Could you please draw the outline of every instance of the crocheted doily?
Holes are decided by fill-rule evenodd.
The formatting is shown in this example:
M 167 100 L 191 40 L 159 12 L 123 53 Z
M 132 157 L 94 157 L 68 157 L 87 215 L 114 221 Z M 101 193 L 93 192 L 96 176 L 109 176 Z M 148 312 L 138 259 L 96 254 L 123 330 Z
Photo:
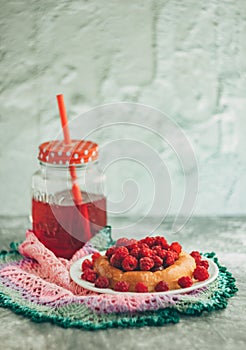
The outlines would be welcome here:
M 212 258 L 219 268 L 219 276 L 215 281 L 207 286 L 186 294 L 164 295 L 146 294 L 137 296 L 109 294 L 100 294 L 85 289 L 77 285 L 70 279 L 69 268 L 74 261 L 84 256 L 100 250 L 105 250 L 114 243 L 111 237 L 111 229 L 108 225 L 94 237 L 69 260 L 58 258 L 41 243 L 31 231 L 27 231 L 24 243 L 10 243 L 11 250 L 0 252 L 0 306 L 10 308 L 15 312 L 26 316 L 37 322 L 49 321 L 65 327 L 79 327 L 92 330 L 113 327 L 123 327 L 151 325 L 162 325 L 168 323 L 177 323 L 182 315 L 199 315 L 204 311 L 211 311 L 225 308 L 227 304 L 227 299 L 233 296 L 237 290 L 235 280 L 225 267 L 220 265 L 214 253 L 203 254 L 208 258 Z

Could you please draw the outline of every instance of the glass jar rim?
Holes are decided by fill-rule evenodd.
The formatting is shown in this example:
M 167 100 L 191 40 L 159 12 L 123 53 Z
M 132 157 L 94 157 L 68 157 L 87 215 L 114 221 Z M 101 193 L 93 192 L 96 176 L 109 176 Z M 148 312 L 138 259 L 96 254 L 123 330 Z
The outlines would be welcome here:
M 40 161 L 40 160 L 38 161 L 41 166 L 45 168 L 46 167 L 50 169 L 54 169 L 67 170 L 71 167 L 75 167 L 77 169 L 88 168 L 88 167 L 96 165 L 98 163 L 98 159 L 97 159 L 90 161 L 91 162 L 76 164 L 54 164 Z

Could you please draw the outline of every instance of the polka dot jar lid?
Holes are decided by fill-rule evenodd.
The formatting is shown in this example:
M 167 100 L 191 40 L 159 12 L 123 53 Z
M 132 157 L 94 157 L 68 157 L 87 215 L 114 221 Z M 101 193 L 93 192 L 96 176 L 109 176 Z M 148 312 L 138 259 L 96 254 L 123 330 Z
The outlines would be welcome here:
M 98 157 L 98 145 L 90 141 L 80 140 L 72 140 L 70 144 L 65 144 L 63 140 L 57 140 L 55 141 L 50 141 L 42 143 L 39 147 L 39 153 L 38 158 L 41 162 L 56 165 L 79 165 L 93 161 L 95 161 Z

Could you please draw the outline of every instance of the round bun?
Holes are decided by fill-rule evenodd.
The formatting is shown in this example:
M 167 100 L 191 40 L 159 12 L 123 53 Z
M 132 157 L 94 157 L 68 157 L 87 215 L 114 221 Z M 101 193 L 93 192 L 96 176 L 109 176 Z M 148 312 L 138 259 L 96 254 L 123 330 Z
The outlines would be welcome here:
M 179 289 L 178 281 L 180 277 L 187 276 L 192 277 L 193 272 L 196 267 L 196 264 L 194 258 L 186 252 L 182 251 L 179 255 L 178 261 L 177 259 L 174 264 L 170 266 L 165 269 L 153 272 L 149 271 L 133 271 L 125 272 L 111 265 L 107 256 L 102 256 L 97 259 L 94 264 L 94 269 L 100 276 L 107 277 L 109 281 L 109 287 L 114 289 L 115 285 L 118 281 L 124 281 L 128 283 L 130 292 L 135 292 L 135 287 L 138 282 L 144 283 L 148 288 L 149 292 L 155 292 L 155 287 L 160 281 L 164 281 L 168 284 L 169 290 L 175 289 Z

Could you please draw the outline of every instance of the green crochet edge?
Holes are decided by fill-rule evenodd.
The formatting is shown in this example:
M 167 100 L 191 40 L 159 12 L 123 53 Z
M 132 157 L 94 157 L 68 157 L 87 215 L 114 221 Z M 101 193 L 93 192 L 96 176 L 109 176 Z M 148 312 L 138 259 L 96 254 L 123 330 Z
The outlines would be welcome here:
M 98 316 L 96 316 L 102 319 L 97 324 L 92 317 L 92 321 L 78 320 L 74 320 L 68 317 L 65 318 L 55 314 L 51 314 L 47 315 L 31 307 L 18 304 L 13 298 L 1 291 L 0 294 L 0 306 L 6 308 L 10 309 L 17 314 L 20 314 L 29 318 L 35 322 L 44 322 L 48 321 L 59 326 L 66 328 L 72 327 L 81 328 L 88 330 L 94 330 L 123 327 L 123 328 L 132 327 L 155 326 L 162 326 L 169 323 L 178 323 L 181 315 L 199 316 L 205 311 L 209 312 L 226 308 L 227 304 L 227 299 L 233 296 L 238 290 L 235 283 L 235 279 L 226 267 L 220 265 L 217 258 L 214 253 L 206 253 L 205 256 L 214 260 L 214 261 L 218 266 L 220 274 L 227 287 L 220 290 L 220 288 L 214 292 L 213 298 L 215 301 L 213 305 L 207 305 L 201 302 L 195 302 L 192 307 L 188 307 L 184 312 L 173 308 L 169 308 L 161 309 L 157 311 L 139 312 L 132 314 L 127 313 L 113 314 Z M 3 250 L 0 254 L 0 258 L 5 262 L 10 261 L 16 261 L 22 258 L 17 249 L 18 249 L 19 243 L 14 241 L 10 246 L 12 250 L 8 252 Z M 107 228 L 104 243 L 105 243 L 104 247 L 113 244 L 110 233 L 110 228 Z M 100 247 L 104 246 L 101 239 L 100 241 Z
M 68 328 L 72 327 L 81 328 L 88 330 L 97 330 L 109 328 L 117 328 L 121 327 L 125 328 L 130 327 L 157 326 L 161 326 L 168 323 L 178 323 L 180 319 L 177 312 L 171 309 L 164 309 L 157 312 L 159 313 L 150 312 L 144 314 L 146 315 L 135 314 L 130 316 L 130 319 L 128 314 L 120 314 L 118 319 L 115 313 L 116 319 L 114 320 L 109 320 L 108 322 L 100 323 L 94 324 L 96 323 L 85 322 L 82 320 L 73 320 L 69 318 L 65 318 L 54 315 L 45 315 L 35 310 L 20 305 L 14 302 L 10 297 L 0 293 L 0 306 L 6 308 L 10 309 L 17 314 L 27 317 L 33 321 L 39 323 L 48 321 L 64 328 Z

